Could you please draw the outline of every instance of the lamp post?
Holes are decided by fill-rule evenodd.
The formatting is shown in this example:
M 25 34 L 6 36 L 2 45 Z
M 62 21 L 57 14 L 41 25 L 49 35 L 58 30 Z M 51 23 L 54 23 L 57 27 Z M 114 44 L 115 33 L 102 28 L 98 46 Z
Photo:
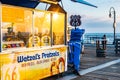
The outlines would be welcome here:
M 116 39 L 115 33 L 116 29 L 115 31 L 116 27 L 116 12 L 114 8 L 115 7 L 111 7 L 109 11 L 109 17 L 111 18 L 113 12 L 113 14 L 114 18 L 113 16 L 114 22 L 113 23 L 114 35 L 114 39 L 113 44 L 115 44 L 115 37 Z

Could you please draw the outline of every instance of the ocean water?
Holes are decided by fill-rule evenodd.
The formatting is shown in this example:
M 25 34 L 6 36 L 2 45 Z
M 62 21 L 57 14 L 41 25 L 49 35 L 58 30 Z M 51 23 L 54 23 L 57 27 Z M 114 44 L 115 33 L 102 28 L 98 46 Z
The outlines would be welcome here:
M 83 37 L 83 39 L 84 43 L 88 43 L 95 44 L 96 42 L 96 40 L 102 40 L 103 35 L 106 35 L 107 44 L 113 44 L 114 36 L 114 34 L 112 33 L 85 33 Z M 116 33 L 116 38 L 120 38 L 120 33 Z

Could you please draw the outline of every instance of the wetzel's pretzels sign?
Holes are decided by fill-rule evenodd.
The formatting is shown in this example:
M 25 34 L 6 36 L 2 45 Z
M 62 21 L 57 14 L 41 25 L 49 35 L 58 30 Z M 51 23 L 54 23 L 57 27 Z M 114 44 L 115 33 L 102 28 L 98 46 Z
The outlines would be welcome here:
M 61 46 L 63 47 L 52 47 L 48 49 L 40 49 L 40 50 L 38 49 L 29 51 L 17 52 L 9 54 L 5 53 L 7 54 L 1 54 L 0 57 L 0 69 L 1 67 L 0 76 L 0 80 L 39 80 L 46 77 L 61 73 L 67 70 L 67 47 L 65 46 Z

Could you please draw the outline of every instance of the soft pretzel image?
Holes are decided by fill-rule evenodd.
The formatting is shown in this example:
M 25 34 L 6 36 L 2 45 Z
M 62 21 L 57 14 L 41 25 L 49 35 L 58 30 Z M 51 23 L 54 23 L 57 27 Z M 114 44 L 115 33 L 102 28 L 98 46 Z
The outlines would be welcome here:
M 61 57 L 56 62 L 52 62 L 52 64 L 51 64 L 51 68 L 50 68 L 51 75 L 55 74 L 55 73 L 59 74 L 58 73 L 60 73 L 65 71 L 65 62 L 64 59 Z M 55 71 L 55 70 L 57 70 Z M 54 72 L 56 72 L 54 73 Z
M 50 72 L 52 76 L 54 73 L 54 69 L 56 69 L 58 71 L 56 64 L 56 62 L 52 62 L 50 69 Z
M 57 68 L 58 66 L 59 72 L 60 73 L 65 71 L 65 62 L 63 58 L 61 56 L 58 61 Z

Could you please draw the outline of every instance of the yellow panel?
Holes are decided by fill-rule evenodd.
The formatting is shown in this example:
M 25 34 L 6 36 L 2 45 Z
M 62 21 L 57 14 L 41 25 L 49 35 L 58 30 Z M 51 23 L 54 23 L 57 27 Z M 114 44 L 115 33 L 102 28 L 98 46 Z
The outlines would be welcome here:
M 52 22 L 53 24 L 52 23 L 53 27 L 52 30 L 53 28 L 53 33 L 54 41 L 53 41 L 55 45 L 62 44 L 64 44 L 64 25 L 65 27 L 64 23 L 65 25 L 64 16 L 65 18 L 64 14 L 62 14 L 54 13 L 53 16 L 52 20 L 54 21 Z
M 24 22 L 24 10 L 22 8 L 10 7 L 6 6 L 2 6 L 2 21 L 5 22 Z
M 42 49 L 27 51 L 23 51 L 23 52 L 21 51 L 9 54 L 9 53 L 0 54 L 0 70 L 1 68 L 0 73 L 1 71 L 0 75 L 0 79 L 5 80 L 39 80 L 43 78 L 57 74 L 64 72 L 68 68 L 66 67 L 67 61 L 67 48 L 66 46 L 62 46 L 60 47 L 54 47 L 54 48 L 52 47 L 48 49 Z M 49 55 L 52 54 L 52 56 L 47 56 L 45 55 Z

